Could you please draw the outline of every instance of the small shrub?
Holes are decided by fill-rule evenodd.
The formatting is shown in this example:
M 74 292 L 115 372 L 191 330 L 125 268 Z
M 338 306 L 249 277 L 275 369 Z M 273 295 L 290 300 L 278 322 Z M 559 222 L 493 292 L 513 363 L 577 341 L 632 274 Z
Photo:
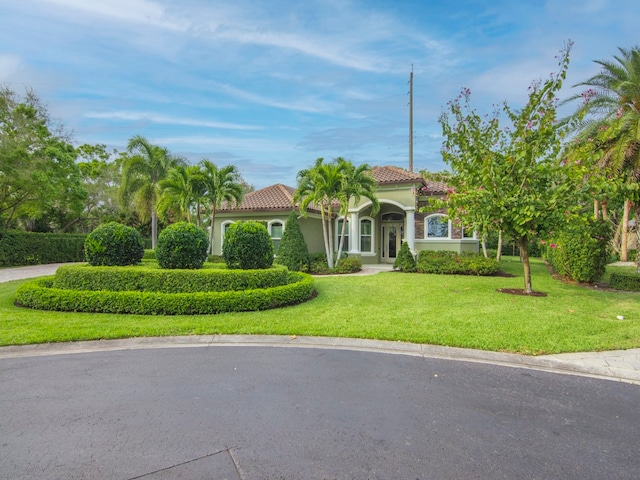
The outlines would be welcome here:
M 144 252 L 143 256 L 143 260 L 155 260 L 156 258 L 156 254 L 155 250 L 151 249 L 145 249 Z
M 206 233 L 195 225 L 187 222 L 178 222 L 167 227 L 160 233 L 156 249 L 156 257 L 160 267 L 168 269 L 197 269 L 201 268 L 207 258 L 208 238 Z
M 118 266 L 133 265 L 140 262 L 144 254 L 144 245 L 143 240 L 139 232 L 132 227 L 126 226 L 113 221 L 99 226 L 94 231 L 87 235 L 84 246 L 86 259 L 89 264 L 95 266 Z
M 597 280 L 604 274 L 606 265 L 609 260 L 609 246 L 612 232 L 608 222 L 600 220 L 575 218 L 561 230 L 553 241 L 549 243 L 545 256 L 556 272 L 579 282 L 593 282 Z
M 394 270 L 397 269 L 404 272 L 416 272 L 416 263 L 413 255 L 410 250 L 407 242 L 403 242 L 400 250 L 394 262 L 393 267 Z
M 348 257 L 340 260 L 337 267 L 335 268 L 335 272 L 341 274 L 345 274 L 354 273 L 358 272 L 362 270 L 362 263 L 360 258 L 352 257 Z
M 286 222 L 284 231 L 277 254 L 276 259 L 277 263 L 287 266 L 290 271 L 301 271 L 308 270 L 310 262 L 310 257 L 306 243 L 299 225 L 296 212 L 292 210 Z
M 416 270 L 420 273 L 473 275 L 488 276 L 497 273 L 499 269 L 499 264 L 495 258 L 487 258 L 481 255 L 469 253 L 460 254 L 450 251 L 434 251 L 427 250 L 419 252 Z
M 609 287 L 619 290 L 632 291 L 640 291 L 640 274 L 636 273 L 612 273 L 609 282 Z
M 251 221 L 240 221 L 229 225 L 224 238 L 223 247 L 223 257 L 228 268 L 233 269 L 262 269 L 269 268 L 273 264 L 274 258 L 273 242 L 265 226 L 259 222 Z

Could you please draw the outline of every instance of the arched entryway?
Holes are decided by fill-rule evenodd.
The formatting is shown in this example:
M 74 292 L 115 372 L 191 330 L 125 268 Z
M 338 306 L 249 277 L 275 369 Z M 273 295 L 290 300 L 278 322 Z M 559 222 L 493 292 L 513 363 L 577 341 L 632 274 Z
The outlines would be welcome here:
M 403 240 L 405 236 L 405 216 L 403 212 L 390 212 L 381 214 L 381 230 L 380 234 L 381 242 L 381 261 L 384 263 L 394 263 L 401 246 Z

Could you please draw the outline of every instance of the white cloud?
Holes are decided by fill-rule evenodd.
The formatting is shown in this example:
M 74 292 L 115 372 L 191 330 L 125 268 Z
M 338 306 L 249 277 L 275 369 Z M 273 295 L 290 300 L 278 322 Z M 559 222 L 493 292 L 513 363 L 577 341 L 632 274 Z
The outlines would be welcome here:
M 148 121 L 154 123 L 177 125 L 194 126 L 212 128 L 238 130 L 255 130 L 263 128 L 257 126 L 200 120 L 175 117 L 145 112 L 127 111 L 115 111 L 113 112 L 89 112 L 84 115 L 86 118 L 105 119 L 139 121 Z
M 156 2 L 145 0 L 111 0 L 107 1 L 95 0 L 41 0 L 42 2 L 55 5 L 58 7 L 67 8 L 95 16 L 112 19 L 112 20 L 146 24 L 172 30 L 184 31 L 189 28 L 189 23 L 183 20 L 178 20 L 167 15 L 165 7 Z

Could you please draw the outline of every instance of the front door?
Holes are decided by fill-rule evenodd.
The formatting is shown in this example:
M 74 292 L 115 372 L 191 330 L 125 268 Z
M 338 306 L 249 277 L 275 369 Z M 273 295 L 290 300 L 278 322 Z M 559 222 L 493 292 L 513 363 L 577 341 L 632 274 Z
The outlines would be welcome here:
M 399 223 L 384 223 L 382 226 L 382 238 L 383 242 L 382 247 L 382 261 L 386 263 L 393 263 L 400 249 L 403 236 L 403 224 Z

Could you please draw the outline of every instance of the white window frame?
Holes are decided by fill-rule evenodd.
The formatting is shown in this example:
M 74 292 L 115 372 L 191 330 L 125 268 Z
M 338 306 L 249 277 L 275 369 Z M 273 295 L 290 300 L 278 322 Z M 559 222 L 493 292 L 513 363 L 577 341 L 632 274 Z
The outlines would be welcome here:
M 439 237 L 432 236 L 432 237 L 428 236 L 428 224 L 430 218 L 440 217 L 441 218 L 446 217 L 446 214 L 437 213 L 431 214 L 424 218 L 424 236 L 425 240 L 444 240 L 452 238 L 452 224 L 451 220 L 447 220 L 447 236 L 443 236 Z
M 267 221 L 267 226 L 270 237 L 273 241 L 278 240 L 279 242 L 282 238 L 283 233 L 284 235 L 285 226 L 285 222 L 281 220 L 277 219 L 275 219 L 268 222 Z M 272 226 L 275 224 L 280 224 L 282 228 L 282 235 L 279 237 L 274 237 L 272 234 Z M 274 251 L 275 249 L 275 241 L 274 243 Z
M 340 222 L 345 221 L 344 216 L 340 216 L 335 219 L 334 238 L 334 247 L 337 252 L 341 235 Z M 346 220 L 345 241 L 351 242 L 350 233 L 350 220 L 348 217 Z M 347 243 L 347 248 L 343 248 L 343 252 L 348 252 L 351 246 L 351 243 Z
M 358 228 L 359 238 L 358 247 L 362 254 L 375 254 L 375 223 L 375 219 L 371 217 L 367 216 L 359 217 Z M 371 232 L 369 236 L 371 237 L 371 251 L 365 251 L 361 250 L 362 244 L 361 245 L 362 232 L 362 228 L 361 226 L 363 221 L 371 221 Z

